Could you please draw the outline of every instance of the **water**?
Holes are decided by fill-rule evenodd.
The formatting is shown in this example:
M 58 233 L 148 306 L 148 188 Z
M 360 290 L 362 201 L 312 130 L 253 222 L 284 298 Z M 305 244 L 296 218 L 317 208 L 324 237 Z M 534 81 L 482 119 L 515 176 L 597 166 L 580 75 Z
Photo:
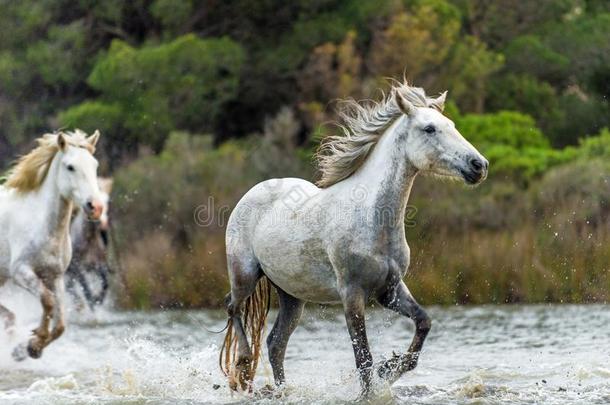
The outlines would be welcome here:
M 392 388 L 380 387 L 373 403 L 448 404 L 523 404 L 610 403 L 610 309 L 601 306 L 529 306 L 428 308 L 434 324 L 418 368 L 404 376 Z M 253 398 L 244 394 L 231 394 L 217 365 L 218 346 L 223 338 L 205 329 L 221 329 L 224 323 L 223 313 L 215 311 L 117 312 L 103 310 L 95 316 L 70 314 L 73 320 L 64 336 L 48 348 L 41 359 L 15 363 L 10 358 L 10 349 L 23 337 L 17 336 L 11 341 L 0 333 L 0 404 L 33 404 L 60 403 L 65 404 L 153 404 L 242 403 L 251 402 Z M 289 345 L 286 361 L 288 384 L 282 398 L 257 400 L 262 404 L 285 403 L 305 404 L 348 403 L 356 398 L 359 386 L 354 367 L 354 361 L 342 314 L 337 309 L 309 306 Z M 369 339 L 376 360 L 407 347 L 414 331 L 411 323 L 386 311 L 373 309 L 368 312 Z M 256 381 L 259 387 L 271 381 L 271 373 L 266 359 Z M 35 319 L 30 320 L 19 325 L 22 329 L 32 325 Z

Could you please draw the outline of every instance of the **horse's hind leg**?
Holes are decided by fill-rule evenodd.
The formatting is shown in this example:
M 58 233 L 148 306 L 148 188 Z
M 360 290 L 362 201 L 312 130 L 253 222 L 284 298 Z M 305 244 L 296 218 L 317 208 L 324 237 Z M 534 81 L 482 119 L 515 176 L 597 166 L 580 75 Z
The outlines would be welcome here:
M 392 383 L 398 379 L 404 373 L 413 369 L 417 366 L 419 356 L 426 338 L 431 328 L 431 320 L 424 310 L 413 297 L 404 282 L 400 281 L 377 300 L 385 307 L 410 318 L 414 321 L 416 328 L 415 334 L 407 353 L 402 355 L 395 355 L 380 366 L 378 370 L 378 375 Z
M 303 311 L 304 302 L 288 294 L 276 286 L 279 298 L 279 312 L 272 330 L 267 339 L 269 358 L 273 371 L 275 383 L 278 386 L 284 383 L 285 379 L 284 370 L 284 358 L 289 338 L 296 328 Z

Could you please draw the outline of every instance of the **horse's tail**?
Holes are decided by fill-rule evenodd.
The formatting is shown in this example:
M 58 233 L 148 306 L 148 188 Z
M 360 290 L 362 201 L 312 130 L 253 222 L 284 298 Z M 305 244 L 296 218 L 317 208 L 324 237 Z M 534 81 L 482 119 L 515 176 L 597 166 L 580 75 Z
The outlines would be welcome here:
M 253 381 L 259 361 L 261 352 L 262 342 L 264 335 L 267 317 L 270 307 L 271 286 L 267 277 L 263 275 L 257 284 L 254 293 L 246 299 L 241 315 L 244 329 L 249 340 L 250 350 L 253 357 L 245 362 L 238 364 L 237 354 L 238 352 L 238 340 L 236 335 L 232 317 L 229 318 L 226 329 L 226 335 L 220 353 L 219 361 L 221 370 L 229 378 L 229 385 L 231 389 L 237 390 L 239 384 L 243 390 L 251 390 Z

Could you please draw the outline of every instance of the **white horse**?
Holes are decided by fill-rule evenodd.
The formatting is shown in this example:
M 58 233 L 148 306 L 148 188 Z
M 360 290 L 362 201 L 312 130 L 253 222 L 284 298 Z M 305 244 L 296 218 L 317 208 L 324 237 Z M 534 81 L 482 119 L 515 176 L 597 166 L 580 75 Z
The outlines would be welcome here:
M 38 147 L 22 158 L 12 170 L 4 186 L 0 190 L 0 286 L 10 279 L 40 299 L 43 312 L 39 326 L 33 332 L 33 336 L 28 342 L 18 345 L 13 352 L 15 360 L 22 360 L 26 357 L 39 358 L 44 348 L 61 335 L 65 329 L 64 312 L 64 273 L 70 262 L 72 251 L 69 231 L 73 204 L 80 206 L 87 214 L 90 220 L 98 220 L 103 210 L 97 178 L 98 163 L 93 155 L 99 136 L 97 131 L 88 138 L 84 132 L 78 130 L 74 132 L 63 132 L 45 135 L 38 140 Z M 0 305 L 0 316 L 4 319 L 7 330 L 13 327 L 15 316 L 8 308 Z
M 318 156 L 322 178 L 317 186 L 302 179 L 288 178 L 264 181 L 251 189 L 239 202 L 232 213 L 227 226 L 226 245 L 231 292 L 227 298 L 229 320 L 227 333 L 220 357 L 221 367 L 229 377 L 231 388 L 249 389 L 255 373 L 269 300 L 269 280 L 279 294 L 279 314 L 267 339 L 268 351 L 276 385 L 284 383 L 283 362 L 288 339 L 296 327 L 305 302 L 342 303 L 364 395 L 370 394 L 373 371 L 391 384 L 405 372 L 415 367 L 425 339 L 431 327 L 431 320 L 410 293 L 403 280 L 409 265 L 410 254 L 405 235 L 404 223 L 406 206 L 414 179 L 420 173 L 458 179 L 475 185 L 487 178 L 488 162 L 458 131 L 451 120 L 442 114 L 446 93 L 437 98 L 428 98 L 422 89 L 403 84 L 394 86 L 389 96 L 380 103 L 362 105 L 349 100 L 342 114 L 345 135 L 332 137 L 324 144 Z M 365 326 L 365 306 L 369 299 L 376 299 L 381 305 L 413 320 L 416 326 L 415 336 L 407 352 L 393 357 L 374 368 L 368 345 Z

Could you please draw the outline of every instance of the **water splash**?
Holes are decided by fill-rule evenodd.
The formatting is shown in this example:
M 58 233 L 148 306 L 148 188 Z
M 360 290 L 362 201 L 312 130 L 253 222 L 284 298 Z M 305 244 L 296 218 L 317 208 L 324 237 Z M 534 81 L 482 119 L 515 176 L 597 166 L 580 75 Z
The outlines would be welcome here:
M 0 403 L 7 403 L 235 403 L 276 403 L 309 404 L 351 403 L 358 396 L 359 385 L 348 335 L 340 311 L 326 308 L 321 314 L 314 308 L 307 311 L 288 348 L 286 363 L 287 386 L 272 397 L 231 393 L 217 365 L 218 347 L 222 336 L 205 331 L 222 329 L 225 315 L 219 312 L 117 312 L 102 310 L 94 316 L 73 314 L 65 335 L 49 347 L 40 360 L 15 363 L 9 357 L 10 347 L 27 335 L 29 319 L 20 320 L 20 336 L 9 339 L 0 332 Z M 408 373 L 392 387 L 378 385 L 374 404 L 410 402 L 417 404 L 460 403 L 602 403 L 607 400 L 610 387 L 609 353 L 599 349 L 595 339 L 571 329 L 569 320 L 579 318 L 600 333 L 610 332 L 610 316 L 604 307 L 533 307 L 433 308 L 429 311 L 435 323 L 418 368 Z M 387 312 L 371 311 L 367 317 L 371 347 L 376 360 L 404 349 L 412 338 L 413 328 L 408 320 L 389 316 Z M 265 357 L 255 383 L 257 388 L 272 383 L 272 373 Z

